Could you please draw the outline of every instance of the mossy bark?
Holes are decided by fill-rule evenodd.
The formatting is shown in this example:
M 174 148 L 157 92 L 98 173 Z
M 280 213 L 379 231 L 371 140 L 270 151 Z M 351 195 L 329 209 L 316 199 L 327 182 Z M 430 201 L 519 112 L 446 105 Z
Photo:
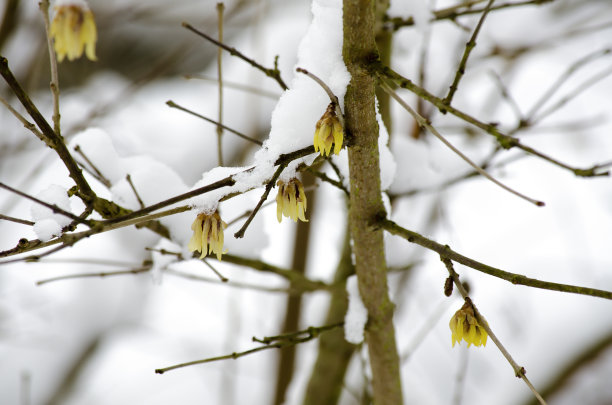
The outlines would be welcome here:
M 349 217 L 351 234 L 360 294 L 368 312 L 368 322 L 365 336 L 368 347 L 373 379 L 373 399 L 375 404 L 403 404 L 398 358 L 393 321 L 394 304 L 389 300 L 383 236 L 383 231 L 375 225 L 377 218 L 386 216 L 381 196 L 378 138 L 379 130 L 375 114 L 375 80 L 367 71 L 367 65 L 379 59 L 375 38 L 375 25 L 374 2 L 367 0 L 344 0 L 343 19 L 344 40 L 343 47 L 343 58 L 352 77 L 345 98 L 345 128 L 348 139 L 348 150 L 351 190 Z

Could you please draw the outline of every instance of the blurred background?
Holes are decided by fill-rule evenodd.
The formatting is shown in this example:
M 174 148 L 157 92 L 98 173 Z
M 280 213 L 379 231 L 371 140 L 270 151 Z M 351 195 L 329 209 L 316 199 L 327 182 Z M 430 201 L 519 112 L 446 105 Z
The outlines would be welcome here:
M 328 291 L 296 293 L 284 277 L 227 261 L 209 260 L 231 282 L 223 284 L 201 260 L 182 260 L 161 251 L 177 252 L 185 258 L 194 212 L 186 212 L 161 221 L 173 231 L 170 241 L 146 229 L 125 228 L 95 236 L 35 262 L 0 260 L 0 404 L 179 404 L 302 403 L 317 374 L 318 355 L 348 370 L 338 386 L 340 404 L 369 404 L 366 350 L 343 342 L 341 329 L 322 334 L 340 346 L 330 352 L 314 340 L 291 349 L 265 351 L 236 359 L 194 366 L 156 375 L 155 368 L 242 351 L 259 345 L 251 340 L 328 323 L 344 316 L 342 287 L 335 307 Z M 498 268 L 544 280 L 612 290 L 612 184 L 609 177 L 586 178 L 518 150 L 501 150 L 493 137 L 403 91 L 399 93 L 455 145 L 504 183 L 547 204 L 539 209 L 485 181 L 430 134 L 421 133 L 406 111 L 380 97 L 381 112 L 390 134 L 390 148 L 397 165 L 395 179 L 388 192 L 391 219 L 465 255 Z M 71 149 L 78 145 L 100 169 L 130 174 L 146 206 L 187 190 L 218 164 L 216 126 L 166 105 L 168 99 L 208 117 L 217 118 L 217 47 L 180 26 L 183 21 L 217 38 L 217 1 L 89 1 L 98 27 L 97 62 L 81 59 L 60 64 L 62 132 Z M 452 105 L 483 122 L 493 123 L 530 146 L 576 169 L 601 165 L 604 172 L 612 163 L 612 3 L 606 0 L 498 1 L 485 22 Z M 612 404 L 612 303 L 603 299 L 516 286 L 458 265 L 456 269 L 469 285 L 473 300 L 512 355 L 551 404 Z M 438 256 L 396 237 L 387 236 L 387 256 L 406 404 L 529 404 L 532 396 L 491 342 L 484 348 L 452 347 L 448 321 L 463 302 L 457 293 L 448 299 L 442 292 L 447 273 Z M 341 284 L 351 271 L 345 243 L 346 194 L 305 172 L 302 179 L 309 192 L 308 223 L 277 222 L 275 205 L 262 209 L 242 240 L 231 237 L 243 221 L 232 222 L 257 204 L 262 188 L 222 203 L 220 210 L 228 226 L 225 243 L 231 256 L 305 274 L 309 279 Z M 442 98 L 452 80 L 466 44 L 486 1 L 392 1 L 380 38 L 381 50 L 395 70 Z M 311 22 L 310 2 L 305 0 L 224 1 L 224 42 L 271 69 L 276 56 L 283 79 L 291 86 L 299 43 Z M 48 53 L 42 16 L 35 1 L 0 0 L 0 52 L 42 113 L 50 120 L 52 109 Z M 6 108 L 0 108 L 0 181 L 35 196 L 53 184 L 69 189 L 73 183 L 57 156 L 26 129 Z M 239 59 L 223 53 L 224 124 L 262 142 L 269 134 L 271 113 L 282 92 L 277 83 Z M 226 167 L 249 166 L 258 146 L 226 133 L 222 139 Z M 36 239 L 32 225 L 0 219 L 0 251 L 12 249 L 21 238 Z M 86 173 L 97 194 L 135 210 L 139 202 L 128 198 L 123 177 L 110 186 Z M 32 202 L 1 189 L 0 214 L 32 221 Z M 18 111 L 26 114 L 7 86 L 1 84 L 0 95 Z M 327 163 L 317 169 L 335 179 L 336 171 Z M 83 206 L 71 197 L 72 211 L 79 214 Z M 83 155 L 74 157 L 91 171 Z M 342 169 L 342 157 L 331 160 Z M 95 277 L 55 278 L 87 274 Z

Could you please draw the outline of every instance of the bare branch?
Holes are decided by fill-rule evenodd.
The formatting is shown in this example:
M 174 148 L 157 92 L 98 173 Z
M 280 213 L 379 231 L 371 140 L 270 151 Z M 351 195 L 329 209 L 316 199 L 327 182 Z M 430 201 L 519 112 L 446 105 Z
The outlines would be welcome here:
M 250 65 L 263 72 L 267 76 L 275 80 L 283 90 L 287 90 L 289 88 L 282 79 L 276 63 L 274 69 L 266 68 L 258 63 L 254 60 L 246 56 L 234 48 L 228 46 L 221 42 L 216 40 L 203 32 L 198 30 L 186 22 L 182 22 L 182 26 L 220 47 L 229 52 L 232 56 L 236 56 L 250 64 Z
M 408 242 L 416 244 L 433 251 L 444 257 L 473 269 L 504 280 L 516 285 L 523 285 L 531 287 L 549 290 L 597 297 L 612 300 L 612 292 L 608 291 L 585 287 L 551 282 L 530 278 L 520 274 L 508 272 L 485 264 L 460 254 L 451 249 L 448 245 L 442 245 L 419 234 L 413 231 L 406 229 L 387 219 L 381 219 L 376 223 L 391 234 L 405 238 Z
M 241 352 L 236 352 L 226 355 L 183 363 L 155 370 L 155 373 L 160 374 L 176 369 L 185 367 L 217 361 L 221 360 L 234 359 L 265 350 L 272 349 L 279 349 L 284 347 L 291 346 L 309 341 L 318 337 L 319 334 L 336 328 L 341 327 L 344 323 L 330 325 L 319 327 L 310 327 L 304 330 L 290 334 L 270 337 L 265 337 L 262 339 L 253 338 L 254 341 L 261 342 L 268 341 L 272 343 Z

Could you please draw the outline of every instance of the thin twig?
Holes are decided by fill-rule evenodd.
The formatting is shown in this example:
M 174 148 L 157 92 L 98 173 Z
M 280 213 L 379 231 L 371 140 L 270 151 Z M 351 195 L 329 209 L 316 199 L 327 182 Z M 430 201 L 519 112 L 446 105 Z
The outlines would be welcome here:
M 271 293 L 283 293 L 293 295 L 298 295 L 302 293 L 301 291 L 297 291 L 293 288 L 277 288 L 258 285 L 233 281 L 224 282 L 216 278 L 210 278 L 196 275 L 179 271 L 170 268 L 164 269 L 164 274 L 168 274 L 190 280 L 222 285 L 235 288 L 246 289 Z
M 563 97 L 557 102 L 538 115 L 534 120 L 539 121 L 548 116 L 562 107 L 570 101 L 574 99 L 581 93 L 585 91 L 589 88 L 594 85 L 598 82 L 612 74 L 612 67 L 608 67 L 608 68 L 594 75 L 590 78 L 586 80 L 578 86 Z
M 169 255 L 177 257 L 177 259 L 182 260 L 184 260 L 182 253 L 169 251 L 165 249 L 157 249 L 148 247 L 144 247 L 146 251 L 155 252 L 159 253 L 163 255 Z
M 30 122 L 22 115 L 11 106 L 4 98 L 0 97 L 0 102 L 22 123 L 24 127 L 34 133 L 39 139 L 44 140 L 43 134 L 38 130 L 34 124 Z
M 243 134 L 242 133 L 224 125 L 219 122 L 206 117 L 193 111 L 179 105 L 170 100 L 169 99 L 166 103 L 169 107 L 178 109 L 185 112 L 207 121 L 221 127 L 226 130 L 242 138 L 258 145 L 261 146 L 264 144 L 258 140 Z
M 50 62 L 51 78 L 50 87 L 53 98 L 53 114 L 52 119 L 54 126 L 54 130 L 57 135 L 61 135 L 59 103 L 59 97 L 60 93 L 59 86 L 59 81 L 57 65 L 57 60 L 54 48 L 53 47 L 53 41 L 50 34 L 50 30 L 49 7 L 50 7 L 49 0 L 43 0 L 38 4 L 43 15 L 47 40 L 48 50 L 50 58 Z
M 97 234 L 129 226 L 147 223 L 164 217 L 178 214 L 193 209 L 189 206 L 182 206 L 157 213 L 133 218 L 128 218 L 122 221 L 116 222 L 109 220 L 97 223 L 95 227 L 86 231 L 71 233 L 64 233 L 60 236 L 54 239 L 44 242 L 37 239 L 33 240 L 21 239 L 16 247 L 5 251 L 0 251 L 0 257 L 6 257 L 44 248 L 61 243 L 63 248 L 73 245 L 79 241 Z M 10 261 L 1 261 L 0 265 L 16 261 L 25 261 L 38 260 L 39 256 L 35 255 Z
M 385 78 L 410 91 L 434 105 L 442 112 L 449 112 L 464 121 L 478 128 L 495 137 L 502 148 L 506 149 L 510 149 L 515 147 L 540 158 L 554 165 L 568 170 L 581 177 L 588 177 L 609 176 L 609 171 L 600 172 L 598 166 L 593 166 L 589 168 L 579 168 L 570 166 L 560 161 L 521 143 L 519 139 L 502 133 L 498 128 L 496 124 L 482 122 L 468 114 L 461 111 L 454 107 L 444 104 L 443 100 L 433 95 L 425 89 L 418 86 L 408 79 L 404 77 L 387 67 L 380 64 L 375 63 L 371 66 L 372 70 L 377 72 L 381 81 Z
M 443 9 L 432 11 L 433 17 L 429 22 L 447 20 L 455 21 L 458 17 L 475 14 L 478 14 L 484 11 L 484 7 L 478 8 L 472 8 L 473 5 L 483 2 L 487 0 L 474 0 L 462 2 L 460 4 Z M 540 5 L 554 1 L 555 0 L 524 0 L 522 1 L 510 2 L 499 4 L 490 8 L 490 11 L 495 11 L 513 7 L 518 7 L 530 5 Z M 400 17 L 387 17 L 387 23 L 393 27 L 391 28 L 395 31 L 403 27 L 412 26 L 415 24 L 414 19 L 412 16 L 404 19 Z
M 484 21 L 490 10 L 495 0 L 489 0 L 483 11 L 483 12 L 478 22 L 470 39 L 467 43 L 461 60 L 456 72 L 454 79 L 449 89 L 447 96 L 443 100 L 444 104 L 450 105 L 455 94 L 458 88 L 459 83 L 465 72 L 467 61 L 471 52 L 476 47 L 476 39 L 484 22 Z
M 148 266 L 139 267 L 128 270 L 114 271 L 95 273 L 83 273 L 60 276 L 55 277 L 41 280 L 37 281 L 36 284 L 38 286 L 52 282 L 64 280 L 84 278 L 102 278 L 112 276 L 116 276 L 134 274 L 138 274 L 151 271 L 151 265 L 146 265 Z
M 385 83 L 381 81 L 381 87 L 403 107 L 408 111 L 420 126 L 427 129 L 433 134 L 450 149 L 458 155 L 481 175 L 500 187 L 513 194 L 537 206 L 543 206 L 546 204 L 541 201 L 533 199 L 505 185 L 490 175 L 476 164 L 464 154 L 455 147 L 447 140 L 431 125 L 421 116 L 416 112 Z
M 223 120 L 223 89 L 222 66 L 222 48 L 218 46 L 217 59 L 218 89 L 218 121 L 220 125 L 217 125 L 216 131 L 218 138 L 218 146 L 217 150 L 218 154 L 218 165 L 223 166 L 222 140 L 223 130 L 222 124 Z M 218 34 L 219 42 L 223 44 L 223 20 L 224 4 L 221 2 L 216 5 L 218 20 Z
M 39 260 L 35 263 L 50 263 L 73 264 L 83 264 L 105 266 L 137 267 L 140 264 L 137 264 L 125 261 L 111 260 L 106 259 L 84 258 L 66 258 L 58 259 L 52 258 L 48 258 L 43 260 Z
M 322 87 L 325 91 L 330 99 L 330 101 L 338 105 L 339 105 L 339 101 L 337 97 L 331 90 L 327 84 L 321 79 L 317 76 L 307 70 L 297 66 L 296 70 L 297 72 L 302 73 L 309 77 Z
M 145 205 L 138 193 L 132 181 L 130 173 L 126 175 L 126 180 L 130 186 L 141 208 L 145 208 Z
M 351 194 L 349 191 L 340 181 L 332 179 L 323 172 L 316 170 L 311 168 L 313 167 L 309 167 L 307 170 L 316 177 L 320 179 L 325 182 L 326 182 L 343 191 L 347 196 Z
M 247 267 L 261 272 L 270 273 L 277 275 L 288 281 L 292 288 L 298 289 L 303 292 L 308 292 L 324 290 L 329 290 L 335 287 L 335 286 L 321 282 L 323 281 L 312 280 L 300 272 L 292 269 L 281 268 L 260 260 L 246 258 L 229 254 L 223 254 L 223 262 L 225 262 Z M 341 288 L 345 288 L 343 284 Z
M 264 337 L 260 339 L 255 337 L 252 338 L 252 341 L 264 344 L 270 344 L 276 342 L 295 341 L 299 341 L 306 337 L 310 336 L 315 337 L 322 332 L 323 332 L 338 328 L 343 326 L 345 322 L 339 322 L 321 327 L 310 327 L 306 329 L 295 332 L 293 332 L 272 336 Z
M 435 252 L 453 261 L 489 275 L 495 277 L 505 280 L 516 285 L 521 285 L 554 291 L 584 295 L 602 298 L 612 300 L 612 292 L 608 291 L 585 287 L 544 281 L 527 277 L 523 275 L 502 270 L 477 261 L 452 250 L 448 245 L 443 245 L 427 238 L 420 234 L 402 227 L 394 222 L 387 219 L 381 219 L 376 223 L 391 234 L 405 238 L 408 242 L 416 244 Z
M 21 224 L 26 225 L 33 226 L 35 223 L 31 221 L 21 219 L 6 215 L 0 214 L 0 220 L 4 220 Z
M 5 184 L 0 182 L 0 187 L 32 201 L 36 203 L 44 206 L 50 209 L 55 213 L 60 214 L 69 218 L 79 223 L 85 224 L 91 227 L 91 221 L 85 220 L 74 214 L 65 210 L 54 204 L 50 204 L 30 195 L 13 188 Z
M 304 74 L 313 80 L 322 87 L 327 94 L 331 101 L 334 105 L 336 114 L 343 128 L 345 127 L 343 113 L 341 109 L 338 97 L 333 93 L 329 87 L 324 81 L 314 74 L 300 67 L 297 67 L 296 71 Z
M 467 291 L 459 279 L 458 275 L 454 270 L 452 261 L 446 257 L 441 255 L 441 260 L 445 265 L 456 287 L 464 299 L 470 302 L 479 325 L 484 328 L 488 335 L 498 348 L 502 354 L 507 360 L 512 367 L 515 373 L 515 376 L 522 379 L 542 405 L 546 405 L 546 401 L 541 396 L 527 377 L 524 367 L 520 366 L 516 362 L 494 333 L 486 320 L 470 299 Z
M 502 97 L 507 103 L 515 115 L 518 120 L 523 120 L 523 115 L 519 106 L 515 99 L 511 95 L 508 89 L 503 82 L 501 78 L 495 71 L 491 71 L 490 73 L 493 78 L 497 84 L 500 90 L 500 93 Z
M 533 105 L 526 115 L 526 121 L 531 121 L 536 114 L 553 95 L 561 88 L 562 84 L 568 80 L 572 75 L 582 67 L 594 60 L 597 60 L 601 57 L 610 53 L 610 49 L 606 48 L 588 54 L 572 63 L 538 99 Z
M 108 188 L 112 188 L 112 184 L 101 172 L 93 163 L 87 156 L 77 143 L 74 148 L 74 151 L 78 153 L 85 161 L 91 168 L 94 172 L 97 179 Z
M 279 100 L 280 94 L 273 92 L 264 90 L 258 87 L 251 86 L 240 83 L 223 80 L 224 87 L 229 88 L 240 90 L 258 95 L 275 100 Z M 184 78 L 189 80 L 192 79 L 197 79 L 207 81 L 212 81 L 217 82 L 217 78 L 215 78 L 203 75 L 185 75 Z
M 221 282 L 225 283 L 229 281 L 229 279 L 225 277 L 210 264 L 206 259 L 202 259 L 202 262 L 213 271 L 214 274 L 219 278 Z
M 232 56 L 236 56 L 248 63 L 252 66 L 261 71 L 267 76 L 275 80 L 283 90 L 287 90 L 289 88 L 282 79 L 280 72 L 275 63 L 275 67 L 272 69 L 266 68 L 258 63 L 254 60 L 246 56 L 234 48 L 228 46 L 216 40 L 203 32 L 198 30 L 189 24 L 183 21 L 182 26 L 207 40 L 229 52 Z
M 247 228 L 267 198 L 271 190 L 275 185 L 276 181 L 286 166 L 286 164 L 280 164 L 271 179 L 267 182 L 264 192 L 259 201 L 243 225 L 234 235 L 235 238 L 242 238 Z
M 155 370 L 155 373 L 160 374 L 176 369 L 194 365 L 207 363 L 221 360 L 234 359 L 264 350 L 273 349 L 279 349 L 284 347 L 291 346 L 309 341 L 319 336 L 320 333 L 337 328 L 343 324 L 335 324 L 321 327 L 311 327 L 293 334 L 289 337 L 284 339 L 282 335 L 275 337 L 262 338 L 265 339 L 273 339 L 274 343 L 268 344 L 241 352 L 235 352 L 227 355 L 203 359 L 175 365 Z M 295 335 L 304 336 L 299 338 L 294 338 Z M 254 338 L 257 341 L 263 341 L 258 339 Z

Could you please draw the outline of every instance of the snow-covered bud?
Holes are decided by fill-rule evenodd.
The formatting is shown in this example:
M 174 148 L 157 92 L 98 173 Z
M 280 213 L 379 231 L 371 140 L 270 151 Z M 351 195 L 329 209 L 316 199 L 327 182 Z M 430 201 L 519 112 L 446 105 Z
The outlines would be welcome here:
M 62 62 L 66 56 L 71 61 L 81 57 L 84 49 L 87 58 L 93 61 L 97 60 L 95 53 L 95 46 L 97 39 L 97 31 L 93 14 L 84 0 L 58 0 L 54 6 L 55 14 L 50 27 L 50 34 L 54 41 L 54 48 L 59 62 Z
M 280 223 L 283 215 L 292 218 L 296 223 L 298 219 L 305 222 L 308 222 L 304 215 L 307 208 L 307 200 L 302 183 L 297 178 L 293 178 L 286 183 L 280 180 L 277 182 L 278 192 L 276 199 L 277 205 L 277 218 Z
M 219 261 L 223 253 L 224 237 L 224 229 L 228 226 L 221 218 L 216 210 L 211 216 L 201 212 L 196 218 L 191 227 L 194 233 L 189 243 L 188 247 L 190 251 L 197 251 L 201 252 L 200 260 L 210 253 L 215 253 Z
M 486 331 L 477 320 L 474 314 L 474 310 L 471 302 L 468 298 L 462 308 L 455 313 L 451 320 L 449 325 L 452 332 L 452 346 L 454 347 L 455 343 L 460 342 L 463 338 L 468 344 L 468 348 L 472 343 L 476 346 L 485 346 L 488 336 Z
M 326 111 L 317 123 L 314 136 L 314 144 L 315 152 L 321 151 L 320 152 L 322 156 L 326 156 L 330 155 L 333 143 L 334 147 L 334 154 L 338 154 L 342 148 L 343 138 L 343 130 L 342 125 L 336 115 L 334 103 L 330 103 L 328 106 Z

